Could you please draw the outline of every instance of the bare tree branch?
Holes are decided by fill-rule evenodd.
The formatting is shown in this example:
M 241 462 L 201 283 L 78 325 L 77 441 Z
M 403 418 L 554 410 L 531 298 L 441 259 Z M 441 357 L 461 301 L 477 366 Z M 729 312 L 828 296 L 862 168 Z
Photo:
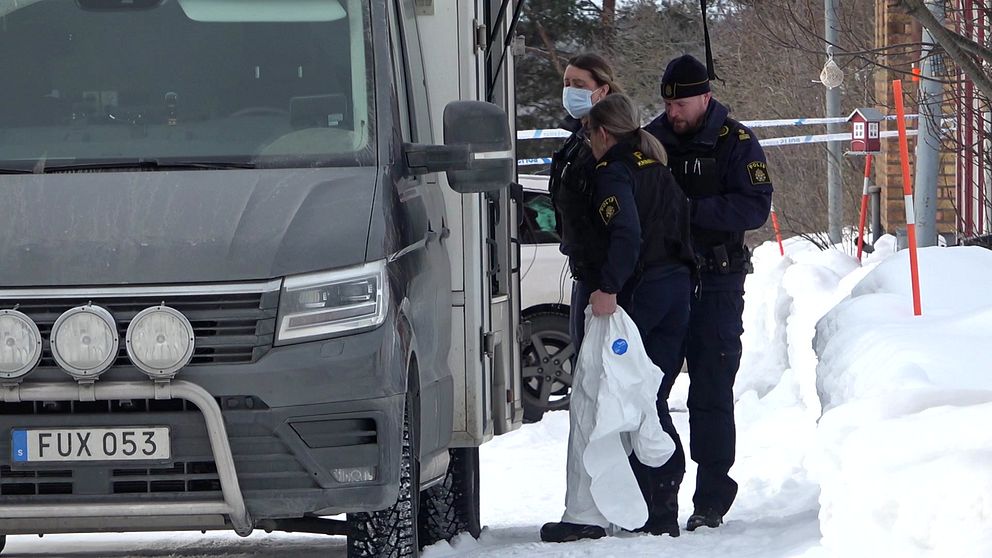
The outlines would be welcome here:
M 926 6 L 922 0 L 901 0 L 901 4 L 907 9 L 908 13 L 923 25 L 938 42 L 986 98 L 992 99 L 992 80 L 983 71 L 981 67 L 962 47 L 960 43 L 964 38 L 951 32 L 938 21 Z

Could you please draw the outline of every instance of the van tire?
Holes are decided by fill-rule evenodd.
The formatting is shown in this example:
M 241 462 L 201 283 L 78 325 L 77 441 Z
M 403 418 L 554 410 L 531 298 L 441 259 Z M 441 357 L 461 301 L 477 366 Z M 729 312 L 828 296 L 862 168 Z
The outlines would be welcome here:
M 546 411 L 568 410 L 569 406 L 572 380 L 572 363 L 575 357 L 570 332 L 568 315 L 557 312 L 538 312 L 526 318 L 530 323 L 531 338 L 521 342 L 522 400 L 524 412 L 524 421 L 529 423 L 540 421 Z M 536 366 L 544 369 L 545 373 L 540 376 L 528 376 L 527 369 Z M 568 350 L 571 356 L 556 364 L 554 357 L 564 350 Z M 544 390 L 546 379 L 549 375 L 553 379 L 550 393 Z M 550 357 L 549 362 L 543 363 L 543 357 Z
M 468 533 L 474 538 L 478 538 L 481 531 L 481 524 L 479 490 L 479 448 L 455 448 L 449 450 L 450 458 L 448 469 L 443 480 L 439 483 L 423 491 L 421 495 L 420 522 L 420 543 L 425 547 L 442 540 L 449 541 L 460 533 Z
M 404 413 L 400 467 L 399 490 L 397 502 L 388 508 L 379 511 L 348 514 L 351 534 L 348 538 L 347 551 L 348 558 L 405 558 L 418 556 L 420 547 L 418 539 L 419 483 L 419 462 L 415 457 L 417 449 L 413 422 L 409 402 Z

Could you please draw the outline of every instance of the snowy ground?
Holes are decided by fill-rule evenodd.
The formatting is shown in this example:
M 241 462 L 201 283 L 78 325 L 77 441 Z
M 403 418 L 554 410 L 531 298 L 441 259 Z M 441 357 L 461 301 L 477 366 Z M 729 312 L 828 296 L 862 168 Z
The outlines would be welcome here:
M 886 237 L 863 266 L 839 250 L 819 251 L 802 240 L 788 240 L 784 259 L 770 243 L 756 250 L 756 273 L 748 278 L 743 361 L 737 384 L 738 461 L 731 473 L 740 484 L 740 496 L 720 529 L 685 533 L 678 538 L 625 535 L 597 541 L 556 545 L 539 543 L 539 525 L 559 518 L 563 508 L 567 415 L 558 412 L 482 448 L 482 507 L 486 529 L 478 542 L 467 537 L 428 548 L 424 558 L 467 557 L 753 557 L 757 558 L 896 557 L 987 558 L 992 555 L 992 372 L 989 349 L 992 344 L 992 251 L 975 248 L 933 248 L 920 251 L 924 316 L 912 316 L 907 252 L 894 253 L 892 237 Z M 180 534 L 11 537 L 4 556 L 97 557 L 344 557 L 343 538 L 262 533 L 243 540 L 231 534 Z M 680 381 L 672 400 L 676 422 L 684 437 L 688 435 L 684 381 Z M 681 495 L 683 525 L 691 509 L 692 462 Z

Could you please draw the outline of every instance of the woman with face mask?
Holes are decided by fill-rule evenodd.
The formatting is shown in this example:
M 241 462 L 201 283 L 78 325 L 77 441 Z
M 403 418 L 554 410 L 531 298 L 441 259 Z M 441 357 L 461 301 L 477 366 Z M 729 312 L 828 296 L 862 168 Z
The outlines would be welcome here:
M 569 251 L 582 254 L 581 276 L 576 278 L 572 301 L 573 341 L 578 345 L 584 330 L 585 308 L 589 305 L 594 316 L 611 316 L 620 305 L 637 326 L 649 358 L 664 373 L 656 402 L 662 428 L 674 440 L 676 448 L 671 458 L 660 468 L 647 467 L 631 456 L 630 463 L 648 508 L 648 521 L 639 531 L 657 535 L 679 536 L 677 493 L 686 466 L 683 450 L 668 410 L 667 399 L 682 365 L 684 336 L 688 328 L 689 307 L 695 264 L 689 233 L 689 202 L 666 166 L 667 158 L 663 145 L 639 126 L 639 114 L 628 97 L 615 93 L 595 104 L 584 118 L 584 130 L 594 162 L 584 203 L 561 208 L 564 222 L 581 222 L 586 229 Z M 566 497 L 566 510 L 562 522 L 546 524 L 541 531 L 542 541 L 560 542 L 605 536 L 606 519 L 585 507 L 572 510 Z
M 592 195 L 592 175 L 595 169 L 595 159 L 590 149 L 588 136 L 582 122 L 595 104 L 613 94 L 622 92 L 615 80 L 615 74 L 609 63 L 598 54 L 586 53 L 575 56 L 568 61 L 563 77 L 562 104 L 568 115 L 560 125 L 573 133 L 554 154 L 550 171 L 549 189 L 556 214 L 556 227 L 561 239 L 560 249 L 569 259 L 570 271 L 577 284 L 595 273 L 587 252 L 592 221 L 585 210 Z M 570 336 L 577 342 L 583 334 L 581 325 L 582 315 L 588 302 L 588 293 L 581 293 L 573 286 L 570 327 Z

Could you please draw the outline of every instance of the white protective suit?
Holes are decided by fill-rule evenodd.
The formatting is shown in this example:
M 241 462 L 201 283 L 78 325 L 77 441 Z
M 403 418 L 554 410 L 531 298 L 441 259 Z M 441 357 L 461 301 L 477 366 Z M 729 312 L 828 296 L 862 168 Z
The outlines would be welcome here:
M 675 451 L 674 440 L 662 430 L 657 412 L 656 400 L 663 373 L 648 357 L 636 326 L 620 307 L 612 316 L 593 317 L 589 306 L 586 310 L 586 329 L 574 374 L 570 406 L 570 432 L 568 444 L 566 508 L 562 522 L 609 527 L 613 525 L 630 530 L 642 527 L 648 519 L 648 509 L 628 461 L 631 448 L 642 463 L 654 467 L 663 466 Z

